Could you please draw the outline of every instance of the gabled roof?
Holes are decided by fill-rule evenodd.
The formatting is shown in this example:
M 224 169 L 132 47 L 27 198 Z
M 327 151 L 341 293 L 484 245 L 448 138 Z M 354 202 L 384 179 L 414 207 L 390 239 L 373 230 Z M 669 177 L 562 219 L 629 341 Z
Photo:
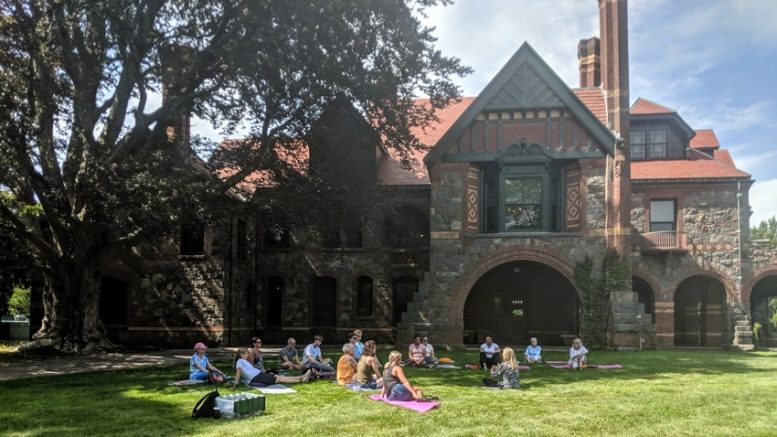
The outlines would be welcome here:
M 524 43 L 506 64 L 438 141 L 424 160 L 428 163 L 439 161 L 448 145 L 456 141 L 483 110 L 490 110 L 552 107 L 566 107 L 585 127 L 593 138 L 604 148 L 606 153 L 612 154 L 616 138 L 613 133 L 602 124 L 599 120 L 545 62 L 540 57 L 528 43 Z
M 686 139 L 691 139 L 694 135 L 694 131 L 680 115 L 675 110 L 641 97 L 630 107 L 630 114 L 633 120 L 645 120 L 662 121 L 669 120 L 676 124 L 685 135 Z
M 604 92 L 602 88 L 578 88 L 572 90 L 580 100 L 599 120 L 603 125 L 607 126 L 607 117 L 606 104 Z
M 694 131 L 696 135 L 690 140 L 690 147 L 696 149 L 720 149 L 720 144 L 717 137 L 712 129 L 702 129 Z
M 649 100 L 641 97 L 639 97 L 634 104 L 630 107 L 630 114 L 633 115 L 658 114 L 667 114 L 676 113 L 676 110 L 672 109 Z
M 394 186 L 403 185 L 410 186 L 429 185 L 430 181 L 424 158 L 430 149 L 411 150 L 411 169 L 406 169 L 402 166 L 399 158 L 390 151 L 386 151 L 378 160 L 378 180 L 381 184 Z M 425 128 L 415 127 L 411 130 L 412 134 L 424 145 L 430 148 L 439 140 L 470 104 L 474 101 L 475 97 L 464 97 L 459 100 L 452 102 L 446 107 L 435 110 L 436 120 Z M 417 99 L 414 103 L 418 105 L 429 106 L 429 99 Z

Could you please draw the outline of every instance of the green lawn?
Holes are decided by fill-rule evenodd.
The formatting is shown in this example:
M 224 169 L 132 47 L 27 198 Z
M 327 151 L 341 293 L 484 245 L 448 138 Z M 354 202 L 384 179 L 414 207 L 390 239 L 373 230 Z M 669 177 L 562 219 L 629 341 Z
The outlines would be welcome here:
M 266 415 L 240 420 L 189 419 L 193 404 L 210 389 L 204 386 L 170 387 L 165 383 L 186 376 L 180 369 L 186 366 L 41 378 L 0 383 L 0 435 L 192 435 L 287 435 L 291 436 L 390 435 L 448 436 L 517 433 L 528 435 L 772 435 L 777 434 L 777 409 L 773 398 L 777 392 L 777 352 L 750 353 L 695 351 L 689 352 L 591 353 L 591 363 L 621 363 L 625 369 L 615 370 L 586 369 L 579 371 L 538 367 L 522 372 L 523 390 L 485 390 L 478 387 L 484 371 L 408 370 L 410 381 L 442 400 L 440 409 L 421 414 L 369 400 L 364 393 L 353 392 L 324 381 L 295 386 L 297 395 L 268 395 Z M 478 361 L 474 351 L 454 355 L 458 363 Z M 563 353 L 550 353 L 545 359 L 564 359 Z M 224 394 L 245 390 L 221 389 Z

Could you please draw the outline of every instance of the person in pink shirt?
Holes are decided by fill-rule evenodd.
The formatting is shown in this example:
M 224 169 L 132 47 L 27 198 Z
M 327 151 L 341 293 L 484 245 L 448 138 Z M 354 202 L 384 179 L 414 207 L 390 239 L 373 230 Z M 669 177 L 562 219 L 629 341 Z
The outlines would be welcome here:
M 408 353 L 409 358 L 406 362 L 406 365 L 413 367 L 425 367 L 426 346 L 421 343 L 421 336 L 416 335 L 414 338 L 414 342 L 409 345 Z

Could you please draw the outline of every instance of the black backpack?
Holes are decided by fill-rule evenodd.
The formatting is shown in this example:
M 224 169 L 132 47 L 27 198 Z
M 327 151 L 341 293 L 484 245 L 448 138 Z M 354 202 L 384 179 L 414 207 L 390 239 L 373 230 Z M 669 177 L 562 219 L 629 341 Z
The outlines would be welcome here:
M 217 390 L 213 390 L 213 391 L 207 394 L 198 401 L 195 405 L 192 412 L 192 418 L 195 419 L 205 417 L 215 418 L 219 418 L 216 414 L 214 409 L 216 405 L 216 398 L 220 396 L 219 392 Z

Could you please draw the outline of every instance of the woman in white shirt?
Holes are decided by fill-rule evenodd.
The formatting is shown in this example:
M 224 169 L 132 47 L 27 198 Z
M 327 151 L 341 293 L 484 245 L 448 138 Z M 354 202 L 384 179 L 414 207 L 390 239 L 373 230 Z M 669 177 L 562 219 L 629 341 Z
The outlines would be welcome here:
M 573 341 L 572 346 L 569 350 L 569 366 L 574 369 L 586 367 L 586 357 L 588 350 L 583 346 L 581 338 L 575 338 Z

